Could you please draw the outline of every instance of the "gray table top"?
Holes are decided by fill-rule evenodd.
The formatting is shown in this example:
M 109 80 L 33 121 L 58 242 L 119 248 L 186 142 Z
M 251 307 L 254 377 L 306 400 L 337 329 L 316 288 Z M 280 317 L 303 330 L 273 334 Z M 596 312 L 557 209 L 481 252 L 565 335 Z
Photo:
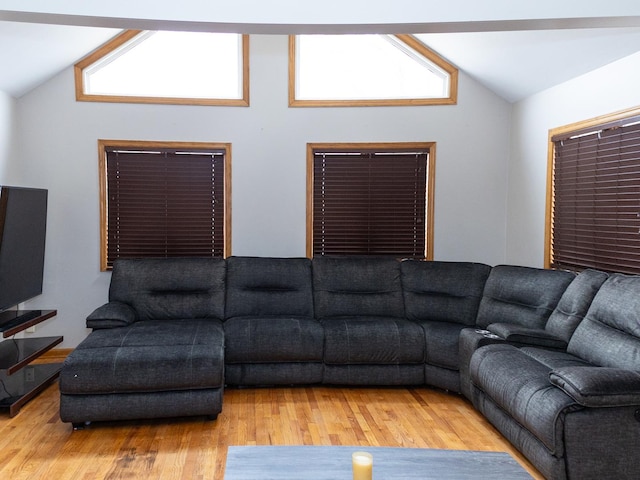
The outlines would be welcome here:
M 508 454 L 503 452 L 469 451 L 429 449 L 374 447 L 304 446 L 249 446 L 239 447 L 231 446 L 228 450 L 224 480 L 352 480 L 351 455 L 353 451 L 367 451 L 373 455 L 373 480 L 411 480 L 415 479 L 462 480 L 468 479 L 507 480 L 531 480 L 531 476 Z

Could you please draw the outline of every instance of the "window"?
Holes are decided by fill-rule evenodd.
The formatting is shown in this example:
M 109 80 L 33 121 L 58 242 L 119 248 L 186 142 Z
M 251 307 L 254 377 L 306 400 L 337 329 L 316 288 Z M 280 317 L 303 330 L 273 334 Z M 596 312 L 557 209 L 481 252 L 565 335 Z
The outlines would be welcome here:
M 457 96 L 457 69 L 413 36 L 409 35 L 297 35 L 289 38 L 289 102 L 291 106 L 360 106 L 411 105 L 455 104 Z
M 550 267 L 577 271 L 588 268 L 640 275 L 640 108 L 560 128 L 550 131 L 550 167 L 547 221 L 546 264 Z
M 308 144 L 307 221 L 307 255 L 381 255 L 397 257 L 432 258 L 433 246 L 433 179 L 435 143 L 396 143 L 366 144 Z
M 137 31 L 129 30 L 116 37 L 75 65 L 76 99 L 86 101 L 215 105 L 228 105 L 247 106 L 249 102 L 248 36 L 226 33 L 151 31 Z
M 230 144 L 143 142 L 100 140 L 99 145 L 100 158 L 101 234 L 101 270 L 108 270 L 117 258 L 196 256 L 223 257 L 229 256 L 230 222 Z

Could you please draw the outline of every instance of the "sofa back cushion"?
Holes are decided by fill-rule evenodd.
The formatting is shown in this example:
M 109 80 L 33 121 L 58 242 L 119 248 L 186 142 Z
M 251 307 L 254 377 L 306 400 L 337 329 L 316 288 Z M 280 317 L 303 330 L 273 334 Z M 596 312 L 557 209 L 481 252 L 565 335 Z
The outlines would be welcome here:
M 607 273 L 591 269 L 587 269 L 578 274 L 565 291 L 548 320 L 545 330 L 568 343 L 575 330 L 586 314 L 598 290 L 608 277 Z
M 484 328 L 493 323 L 511 323 L 533 328 L 544 328 L 550 315 L 555 308 L 568 285 L 575 278 L 575 274 L 565 271 L 541 269 L 529 267 L 505 265 L 500 265 L 492 268 L 484 288 L 483 297 L 480 303 L 477 320 L 477 325 Z
M 375 316 L 404 317 L 404 308 L 400 276 L 400 262 L 390 258 L 372 257 L 336 257 L 318 256 L 313 258 L 313 278 L 314 296 L 316 317 L 321 318 L 345 316 Z
M 584 319 L 576 329 L 568 345 L 568 352 L 577 356 L 595 365 L 606 367 L 640 370 L 640 276 L 630 276 L 619 274 L 612 274 L 603 284 L 594 299 Z
M 313 316 L 313 303 L 311 261 L 306 258 L 229 257 L 227 261 L 227 277 L 226 318 L 246 316 Z
M 401 277 L 402 281 L 406 315 L 408 319 L 416 321 L 424 320 L 456 323 L 470 326 L 475 325 L 476 318 L 485 283 L 491 269 L 488 265 L 477 263 L 406 260 L 401 263 Z
M 225 260 L 216 258 L 148 258 L 143 259 L 121 259 L 114 262 L 109 292 L 109 300 L 130 304 L 136 312 L 138 320 L 147 320 L 209 318 L 222 320 L 224 313 L 225 289 Z

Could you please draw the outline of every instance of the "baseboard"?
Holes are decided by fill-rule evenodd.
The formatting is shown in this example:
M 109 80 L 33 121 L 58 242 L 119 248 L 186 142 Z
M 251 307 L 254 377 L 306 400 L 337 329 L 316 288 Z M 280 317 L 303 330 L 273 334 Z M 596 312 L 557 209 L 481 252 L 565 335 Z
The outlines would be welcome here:
M 37 359 L 43 363 L 59 363 L 64 361 L 64 359 L 74 350 L 71 348 L 55 348 L 57 349 L 52 349 L 46 352 Z

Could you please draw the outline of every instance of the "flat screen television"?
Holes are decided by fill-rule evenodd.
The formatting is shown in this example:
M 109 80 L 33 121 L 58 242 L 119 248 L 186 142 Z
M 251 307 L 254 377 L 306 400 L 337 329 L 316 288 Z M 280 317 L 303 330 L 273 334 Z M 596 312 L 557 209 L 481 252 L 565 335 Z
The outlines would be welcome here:
M 47 190 L 43 189 L 8 186 L 0 186 L 0 312 L 32 298 L 42 293 L 45 247 L 47 208 Z

